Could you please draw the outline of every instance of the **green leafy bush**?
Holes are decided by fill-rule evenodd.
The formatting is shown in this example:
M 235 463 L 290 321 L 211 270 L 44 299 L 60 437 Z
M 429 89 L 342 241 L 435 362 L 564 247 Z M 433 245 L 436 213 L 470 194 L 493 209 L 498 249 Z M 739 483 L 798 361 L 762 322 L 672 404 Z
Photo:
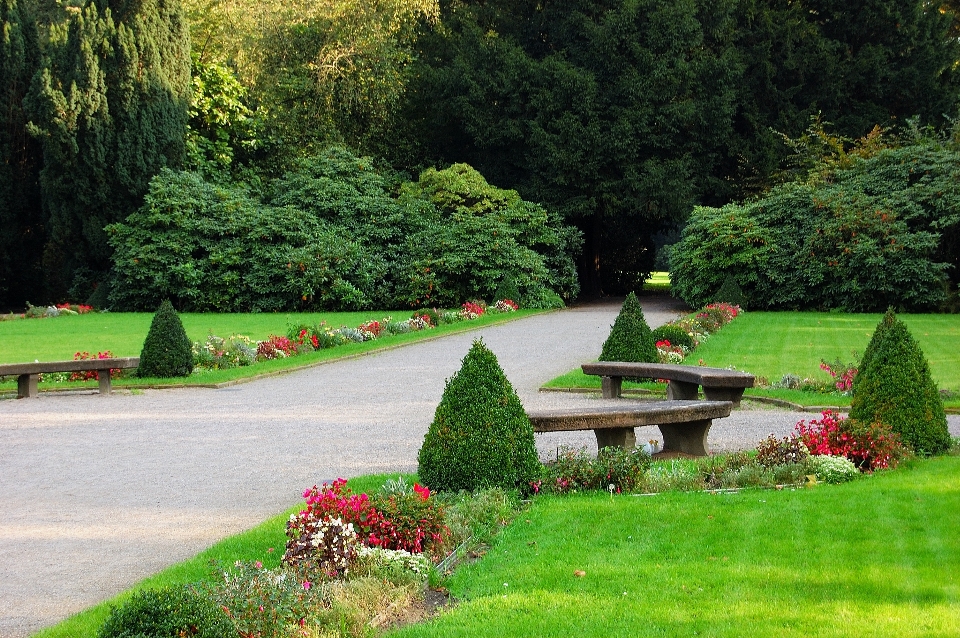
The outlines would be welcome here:
M 180 638 L 184 636 L 199 638 L 226 638 L 238 636 L 235 626 L 219 604 L 190 589 L 181 587 L 169 587 L 161 589 L 146 590 L 135 593 L 129 601 L 113 609 L 98 632 L 97 638 Z
M 914 452 L 920 455 L 941 454 L 949 449 L 950 437 L 942 400 L 930 372 L 928 363 L 919 346 L 910 334 L 905 324 L 899 320 L 891 309 L 887 311 L 874 333 L 864 353 L 860 368 L 854 379 L 850 418 L 865 423 L 879 422 L 890 426 Z
M 641 449 L 626 450 L 620 447 L 606 447 L 599 450 L 596 458 L 592 458 L 584 449 L 565 448 L 558 449 L 558 457 L 555 463 L 548 466 L 545 483 L 541 486 L 543 490 L 558 493 L 568 493 L 583 490 L 597 490 L 610 491 L 618 493 L 635 491 L 644 481 L 644 476 L 651 465 L 651 456 Z
M 526 490 L 540 473 L 541 467 L 536 453 L 532 426 L 516 393 L 500 367 L 495 356 L 480 340 L 476 340 L 463 360 L 460 370 L 448 380 L 441 400 L 418 455 L 419 463 L 418 475 L 425 484 L 436 490 L 474 490 L 491 487 Z
M 357 244 L 337 228 L 298 208 L 262 205 L 242 189 L 206 184 L 198 173 L 163 171 L 153 179 L 143 207 L 129 216 L 125 222 L 107 227 L 115 251 L 113 258 L 116 281 L 109 296 L 115 309 L 143 310 L 168 297 L 184 311 L 242 312 L 310 308 L 362 309 L 372 305 L 364 290 L 372 287 L 374 274 L 365 266 L 364 253 Z
M 493 301 L 510 300 L 518 304 L 521 296 L 513 276 L 507 273 L 501 280 L 496 289 L 493 296 Z
M 958 275 L 948 266 L 960 264 L 960 151 L 955 145 L 934 140 L 922 140 L 904 147 L 887 148 L 822 172 L 811 178 L 777 187 L 759 200 L 716 208 L 696 208 L 671 255 L 671 279 L 674 293 L 695 308 L 713 299 L 727 277 L 735 277 L 752 308 L 777 309 L 811 308 L 874 311 L 891 306 L 910 309 L 935 309 L 944 299 L 946 277 Z
M 641 308 L 635 294 L 631 291 L 626 299 L 608 337 L 604 342 L 599 361 L 648 362 L 654 363 L 658 361 L 656 346 L 652 336 L 652 332 L 646 322 Z
M 651 337 L 655 344 L 664 340 L 669 341 L 671 345 L 684 347 L 691 350 L 695 348 L 695 340 L 681 327 L 674 324 L 665 324 L 652 330 Z
M 137 375 L 141 377 L 164 378 L 189 376 L 193 370 L 194 360 L 191 343 L 186 334 L 181 321 L 169 300 L 163 300 L 154 316 L 141 352 Z

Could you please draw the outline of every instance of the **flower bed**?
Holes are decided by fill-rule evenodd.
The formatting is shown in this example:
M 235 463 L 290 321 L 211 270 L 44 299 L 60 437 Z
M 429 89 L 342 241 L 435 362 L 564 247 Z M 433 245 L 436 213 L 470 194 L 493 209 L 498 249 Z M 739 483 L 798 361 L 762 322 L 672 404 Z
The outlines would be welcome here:
M 323 322 L 315 325 L 299 324 L 289 326 L 286 335 L 271 335 L 260 341 L 255 341 L 243 335 L 233 335 L 223 338 L 212 334 L 203 342 L 193 342 L 194 374 L 252 365 L 260 361 L 290 357 L 352 343 L 360 343 L 400 334 L 433 329 L 439 325 L 474 320 L 488 313 L 504 313 L 516 311 L 519 306 L 508 298 L 488 307 L 481 299 L 465 302 L 459 309 L 442 311 L 435 309 L 417 310 L 409 319 L 397 320 L 389 317 L 361 322 L 356 328 L 344 326 L 335 328 Z
M 27 308 L 26 312 L 18 314 L 12 313 L 4 315 L 0 313 L 0 321 L 5 320 L 67 316 L 89 313 L 95 311 L 92 306 L 80 304 L 72 304 L 66 303 L 48 306 L 34 306 L 27 302 Z
M 679 364 L 694 351 L 697 346 L 738 316 L 742 311 L 738 306 L 725 303 L 712 303 L 690 316 L 669 322 L 653 331 L 660 363 L 668 363 Z M 688 339 L 688 344 L 678 343 L 676 337 L 670 338 L 671 333 L 675 334 L 677 330 L 682 331 L 681 337 L 685 334 Z

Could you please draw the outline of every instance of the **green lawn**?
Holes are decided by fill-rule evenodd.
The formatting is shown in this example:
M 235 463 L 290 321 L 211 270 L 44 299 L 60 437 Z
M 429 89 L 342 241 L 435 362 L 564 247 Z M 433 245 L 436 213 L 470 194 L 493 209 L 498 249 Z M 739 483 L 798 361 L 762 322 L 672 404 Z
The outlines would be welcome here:
M 139 355 L 153 315 L 149 313 L 93 313 L 84 315 L 39 319 L 26 319 L 0 322 L 0 364 L 36 361 L 72 360 L 76 352 L 87 351 L 94 354 L 109 349 L 114 356 L 122 357 Z M 167 380 L 124 378 L 114 381 L 116 387 L 163 384 L 217 384 L 317 363 L 323 361 L 362 353 L 529 316 L 542 310 L 521 310 L 513 313 L 486 314 L 476 320 L 442 325 L 433 329 L 399 335 L 388 335 L 374 341 L 350 344 L 289 358 L 261 362 L 253 366 L 203 373 L 184 379 Z M 203 341 L 210 333 L 224 338 L 232 334 L 242 334 L 255 339 L 263 339 L 272 334 L 284 335 L 289 325 L 307 324 L 314 325 L 322 321 L 333 327 L 347 326 L 354 327 L 365 321 L 391 316 L 397 320 L 409 317 L 409 311 L 365 311 L 353 313 L 247 313 L 227 314 L 181 313 L 180 317 L 190 340 Z M 95 382 L 58 384 L 56 387 L 97 387 Z M 0 391 L 16 389 L 15 379 L 0 383 Z M 40 383 L 41 390 L 52 384 Z
M 862 354 L 882 314 L 819 313 L 811 312 L 745 312 L 714 334 L 686 359 L 685 363 L 696 366 L 700 359 L 706 366 L 726 368 L 732 366 L 774 383 L 787 374 L 829 381 L 830 376 L 819 368 L 821 359 L 831 362 L 839 358 L 847 362 L 853 362 L 853 351 Z M 960 315 L 926 314 L 898 315 L 906 324 L 924 352 L 931 367 L 932 376 L 939 387 L 956 395 L 960 393 Z M 776 397 L 805 405 L 849 405 L 850 397 L 784 390 L 749 390 L 748 394 Z M 600 388 L 600 380 L 575 370 L 547 383 L 546 387 L 577 387 Z M 945 401 L 948 406 L 960 406 L 960 397 L 955 396 Z
M 449 581 L 450 592 L 461 601 L 456 608 L 427 623 L 389 634 L 396 638 L 436 636 L 490 637 L 781 636 L 960 636 L 960 457 L 932 459 L 841 486 L 823 486 L 797 491 L 745 491 L 738 494 L 670 493 L 649 497 L 599 495 L 537 498 L 531 510 L 500 535 L 483 561 L 462 567 Z
M 390 637 L 439 636 L 625 636 L 960 636 L 960 479 L 960 456 L 950 456 L 918 461 L 844 485 L 780 491 L 746 490 L 735 494 L 665 493 L 654 496 L 608 495 L 541 496 L 496 538 L 483 560 L 461 566 L 446 583 L 459 604 L 428 622 L 391 632 Z M 273 565 L 282 544 L 285 513 L 142 582 L 137 588 L 193 581 L 209 576 L 208 561 L 260 560 Z M 110 607 L 106 602 L 36 635 L 41 638 L 92 638 Z M 355 492 L 377 489 L 384 475 L 350 480 Z

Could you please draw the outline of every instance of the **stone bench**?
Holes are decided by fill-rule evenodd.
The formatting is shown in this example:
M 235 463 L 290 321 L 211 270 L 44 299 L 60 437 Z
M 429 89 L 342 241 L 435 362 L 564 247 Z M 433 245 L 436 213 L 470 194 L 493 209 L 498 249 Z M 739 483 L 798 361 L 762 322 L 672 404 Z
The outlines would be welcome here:
M 139 357 L 123 358 L 91 359 L 82 360 L 5 364 L 0 364 L 0 377 L 11 376 L 18 376 L 17 398 L 38 397 L 38 390 L 39 374 L 44 373 L 64 372 L 107 371 L 98 375 L 99 381 L 99 390 L 101 394 L 109 394 L 111 390 L 110 369 L 128 369 L 137 368 L 139 364 Z
M 667 398 L 671 400 L 696 400 L 698 396 L 698 388 L 702 386 L 705 399 L 712 401 L 729 401 L 738 407 L 745 389 L 754 386 L 754 376 L 748 373 L 716 368 L 653 363 L 615 362 L 595 362 L 580 366 L 584 374 L 602 376 L 602 393 L 604 398 L 615 398 L 621 396 L 622 378 L 627 377 L 662 379 L 668 380 Z
M 625 406 L 601 407 L 589 406 L 585 408 L 533 411 L 527 413 L 535 432 L 548 432 L 594 430 L 599 448 L 617 446 L 632 450 L 636 444 L 635 427 L 658 425 L 662 435 L 664 451 L 674 451 L 702 457 L 707 454 L 707 435 L 714 418 L 728 417 L 734 404 L 728 401 L 668 400 L 652 402 L 630 402 Z

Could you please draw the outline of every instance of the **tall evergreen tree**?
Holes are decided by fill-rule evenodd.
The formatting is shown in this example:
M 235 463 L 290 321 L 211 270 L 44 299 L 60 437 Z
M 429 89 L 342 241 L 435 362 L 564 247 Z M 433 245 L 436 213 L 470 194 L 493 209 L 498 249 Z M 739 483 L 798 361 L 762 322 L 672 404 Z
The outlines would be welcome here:
M 44 302 L 44 294 L 39 285 L 41 280 L 40 259 L 44 235 L 38 180 L 40 165 L 40 147 L 27 133 L 23 101 L 31 79 L 40 63 L 36 10 L 31 0 L 0 0 L 0 230 L 0 308 L 20 306 L 26 301 Z
M 184 159 L 190 88 L 189 35 L 179 0 L 103 0 L 91 3 L 73 15 L 64 26 L 51 28 L 50 44 L 41 69 L 35 79 L 31 95 L 32 131 L 42 141 L 44 160 L 41 183 L 44 206 L 49 216 L 50 237 L 45 256 L 47 272 L 60 278 L 61 290 L 72 285 L 75 298 L 84 296 L 109 268 L 110 247 L 103 229 L 106 224 L 123 220 L 141 204 L 150 179 L 163 167 L 179 167 Z

